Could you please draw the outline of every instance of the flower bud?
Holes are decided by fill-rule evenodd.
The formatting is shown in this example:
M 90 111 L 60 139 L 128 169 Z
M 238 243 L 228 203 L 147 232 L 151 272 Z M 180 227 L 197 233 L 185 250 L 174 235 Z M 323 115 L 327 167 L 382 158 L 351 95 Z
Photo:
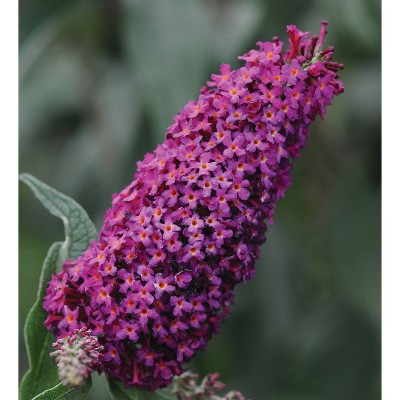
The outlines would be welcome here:
M 221 382 L 219 380 L 219 373 L 211 373 L 205 376 L 201 383 L 198 383 L 198 374 L 195 374 L 190 371 L 186 371 L 179 376 L 174 378 L 172 391 L 176 394 L 178 399 L 183 400 L 247 400 L 239 391 L 230 391 L 222 397 L 216 393 L 221 390 L 226 386 Z
M 73 332 L 58 340 L 52 345 L 57 350 L 49 354 L 55 358 L 58 368 L 59 378 L 65 386 L 80 386 L 86 378 L 101 364 L 104 347 L 99 345 L 97 337 L 91 335 L 91 330 L 87 330 L 83 328 Z

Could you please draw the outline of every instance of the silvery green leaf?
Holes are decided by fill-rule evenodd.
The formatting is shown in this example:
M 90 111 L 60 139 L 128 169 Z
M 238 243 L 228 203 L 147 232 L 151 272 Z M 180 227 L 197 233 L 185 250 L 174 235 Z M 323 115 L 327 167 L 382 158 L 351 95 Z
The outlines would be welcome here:
M 66 238 L 64 243 L 63 250 L 66 258 L 75 259 L 86 250 L 91 240 L 97 238 L 97 232 L 87 213 L 76 201 L 52 188 L 31 175 L 25 173 L 20 175 L 20 179 L 29 186 L 41 203 L 54 215 L 62 219 L 64 225 Z
M 176 395 L 172 393 L 169 389 L 160 389 L 155 392 L 151 392 L 138 389 L 133 387 L 128 389 L 124 388 L 123 384 L 111 378 L 108 379 L 109 390 L 113 400 L 175 400 L 177 399 Z
M 81 386 L 73 388 L 67 387 L 60 383 L 54 387 L 50 389 L 46 390 L 33 398 L 32 400 L 83 400 L 87 398 L 87 395 L 92 385 L 90 377 L 85 380 Z
M 37 394 L 57 384 L 58 380 L 57 368 L 54 360 L 49 357 L 49 353 L 54 350 L 51 345 L 54 340 L 52 333 L 47 330 L 43 323 L 46 318 L 46 313 L 42 306 L 43 297 L 45 293 L 46 285 L 60 263 L 60 254 L 63 243 L 56 241 L 50 248 L 47 256 L 44 262 L 40 277 L 37 298 L 27 317 L 24 328 L 24 334 L 30 368 L 21 381 L 20 390 L 20 396 L 21 400 L 30 400 Z

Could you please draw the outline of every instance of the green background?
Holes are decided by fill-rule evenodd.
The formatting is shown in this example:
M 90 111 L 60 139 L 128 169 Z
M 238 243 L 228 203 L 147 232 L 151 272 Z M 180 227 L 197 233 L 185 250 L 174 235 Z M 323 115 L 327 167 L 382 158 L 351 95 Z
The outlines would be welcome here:
M 381 283 L 380 260 L 380 155 L 381 133 L 380 108 L 380 2 L 376 0 L 277 0 L 225 1 L 151 0 L 136 1 L 20 0 L 20 171 L 30 173 L 77 200 L 87 211 L 99 229 L 105 210 L 110 206 L 111 194 L 120 190 L 132 180 L 136 162 L 163 140 L 165 129 L 185 103 L 198 97 L 199 88 L 224 62 L 239 66 L 237 57 L 252 48 L 257 40 L 266 41 L 277 35 L 284 39 L 286 24 L 297 24 L 302 30 L 318 33 L 321 19 L 329 20 L 327 42 L 336 48 L 335 59 L 347 65 L 341 76 L 347 90 L 335 100 L 324 121 L 318 120 L 313 124 L 308 144 L 295 166 L 292 186 L 277 207 L 274 226 L 270 228 L 258 262 L 256 279 L 236 288 L 236 303 L 220 334 L 211 341 L 206 351 L 195 357 L 191 367 L 201 374 L 218 370 L 229 389 L 237 389 L 253 400 L 369 400 L 380 398 Z M 20 321 L 20 375 L 27 370 L 27 360 L 22 337 L 23 322 L 35 296 L 41 265 L 51 242 L 64 239 L 62 224 L 43 209 L 27 188 L 20 186 L 20 282 L 19 299 Z M 103 380 L 96 377 L 91 400 L 108 399 Z

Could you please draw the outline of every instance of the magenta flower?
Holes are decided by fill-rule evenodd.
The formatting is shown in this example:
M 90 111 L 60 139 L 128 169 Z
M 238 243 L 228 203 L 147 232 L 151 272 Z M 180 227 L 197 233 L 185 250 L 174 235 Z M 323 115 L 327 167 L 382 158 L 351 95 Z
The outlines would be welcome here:
M 155 295 L 158 300 L 164 293 L 165 292 L 170 293 L 174 291 L 175 287 L 169 283 L 171 283 L 174 281 L 172 276 L 163 276 L 163 274 L 157 274 L 155 280 L 156 282 L 154 283 L 155 291 Z
M 119 339 L 124 339 L 127 337 L 132 341 L 137 341 L 139 337 L 138 334 L 139 329 L 139 325 L 135 323 L 124 320 L 121 321 L 121 326 L 117 333 L 116 332 L 116 337 Z
M 337 72 L 344 66 L 331 61 L 333 48 L 321 49 L 327 25 L 323 21 L 319 39 L 311 38 L 294 26 L 288 26 L 289 49 L 283 54 L 283 43 L 276 38 L 272 42 L 258 43 L 259 50 L 251 50 L 240 58 L 245 64 L 235 72 L 226 64 L 221 65 L 220 74 L 213 74 L 197 100 L 189 102 L 174 118 L 173 124 L 168 128 L 165 141 L 139 163 L 133 182 L 113 197 L 112 206 L 106 213 L 98 242 L 93 242 L 84 254 L 75 261 L 65 261 L 62 272 L 52 277 L 43 303 L 48 315 L 46 326 L 62 339 L 78 325 L 93 329 L 104 348 L 104 360 L 96 369 L 128 385 L 152 390 L 168 385 L 198 350 L 204 349 L 211 337 L 218 332 L 234 298 L 233 291 L 235 284 L 253 278 L 260 245 L 265 241 L 266 224 L 272 224 L 276 200 L 281 199 L 290 183 L 292 163 L 306 143 L 309 126 L 318 115 L 324 116 L 326 106 L 344 89 Z
M 119 365 L 121 360 L 120 359 L 118 350 L 115 347 L 111 346 L 110 346 L 108 351 L 104 355 L 104 361 L 108 362 L 112 362 L 116 365 Z
M 77 306 L 73 311 L 66 305 L 64 305 L 62 312 L 64 316 L 64 317 L 58 324 L 58 328 L 61 329 L 66 329 L 70 332 L 72 332 L 76 329 L 78 328 L 78 312 L 79 310 Z

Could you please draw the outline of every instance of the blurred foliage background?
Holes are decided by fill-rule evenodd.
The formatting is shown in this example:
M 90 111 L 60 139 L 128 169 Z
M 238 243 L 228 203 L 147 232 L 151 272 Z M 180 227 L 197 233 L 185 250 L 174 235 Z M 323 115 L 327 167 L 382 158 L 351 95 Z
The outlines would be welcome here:
M 253 47 L 257 40 L 269 40 L 276 35 L 285 38 L 286 24 L 297 24 L 302 30 L 318 33 L 321 19 L 329 20 L 327 43 L 336 46 L 336 59 L 347 65 L 342 75 L 346 90 L 328 111 L 326 120 L 314 123 L 308 145 L 296 165 L 293 177 L 294 185 L 278 205 L 274 225 L 269 231 L 267 243 L 263 246 L 256 279 L 236 289 L 237 300 L 230 317 L 204 353 L 198 354 L 191 367 L 201 374 L 218 370 L 230 389 L 236 388 L 253 400 L 369 400 L 380 398 L 380 324 L 381 320 L 380 227 L 380 2 L 376 0 L 222 0 L 148 0 L 144 1 L 114 0 L 20 0 L 20 172 L 29 172 L 75 199 L 84 206 L 99 228 L 112 195 L 131 181 L 136 162 L 163 140 L 165 130 L 181 107 L 191 99 L 197 98 L 199 88 L 223 62 L 238 66 L 237 57 Z M 52 242 L 63 238 L 62 224 L 43 209 L 26 187 L 20 187 L 20 375 L 27 370 L 27 361 L 22 335 L 24 319 L 35 297 L 40 269 L 48 248 Z M 108 399 L 103 380 L 97 377 L 91 400 Z

